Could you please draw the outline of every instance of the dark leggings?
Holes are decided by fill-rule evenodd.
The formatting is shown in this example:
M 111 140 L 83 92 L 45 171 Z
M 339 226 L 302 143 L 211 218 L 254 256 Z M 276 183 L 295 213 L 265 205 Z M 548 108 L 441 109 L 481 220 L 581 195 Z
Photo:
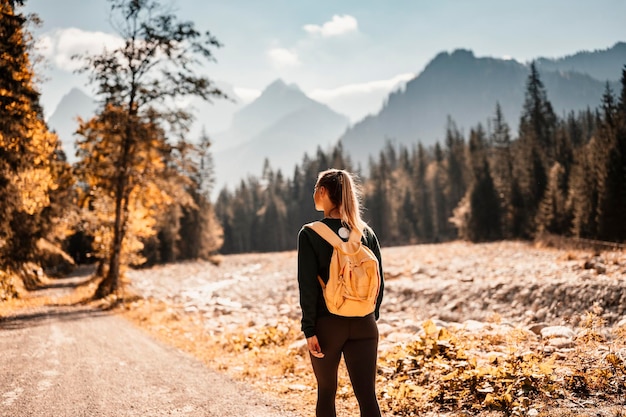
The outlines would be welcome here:
M 311 357 L 312 366 L 318 383 L 318 394 L 316 410 L 316 417 L 336 417 L 335 399 L 337 388 L 338 368 L 342 353 L 359 406 L 361 417 L 381 417 L 375 390 L 376 369 L 378 340 L 378 328 L 373 314 L 362 318 L 349 318 L 333 316 L 320 317 L 316 323 L 316 332 L 321 349 L 325 356 L 321 358 Z

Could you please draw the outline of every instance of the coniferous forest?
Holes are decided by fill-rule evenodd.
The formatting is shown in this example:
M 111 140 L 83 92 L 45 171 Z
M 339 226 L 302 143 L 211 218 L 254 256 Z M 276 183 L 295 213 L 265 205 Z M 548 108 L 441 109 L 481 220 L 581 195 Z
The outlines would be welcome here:
M 495 102 L 493 116 L 472 128 L 467 136 L 457 128 L 452 118 L 448 119 L 444 142 L 425 149 L 419 142 L 409 148 L 387 142 L 378 155 L 371 157 L 366 167 L 354 165 L 339 145 L 331 150 L 318 149 L 316 155 L 304 157 L 290 178 L 280 172 L 274 172 L 267 161 L 261 178 L 247 178 L 234 191 L 222 190 L 214 208 L 224 231 L 223 253 L 295 249 L 296 236 L 302 224 L 320 217 L 313 209 L 312 194 L 317 172 L 331 167 L 352 170 L 360 175 L 365 219 L 376 230 L 382 245 L 402 245 L 448 241 L 459 238 L 475 242 L 509 239 L 531 239 L 543 233 L 616 242 L 626 242 L 626 66 L 622 72 L 620 93 L 612 91 L 608 85 L 598 108 L 559 117 L 554 111 L 535 65 L 531 63 L 518 133 L 512 132 L 502 114 L 499 104 Z
M 11 277 L 28 263 L 57 268 L 61 256 L 69 264 L 95 262 L 103 281 L 97 293 L 101 297 L 115 291 L 124 266 L 144 266 L 187 259 L 209 259 L 216 254 L 295 250 L 297 232 L 304 223 L 320 218 L 313 208 L 312 193 L 318 172 L 328 168 L 344 168 L 359 174 L 366 220 L 376 231 L 383 246 L 427 243 L 463 239 L 475 242 L 505 239 L 531 239 L 543 233 L 619 242 L 626 240 L 626 66 L 621 75 L 621 91 L 612 91 L 608 84 L 601 103 L 583 112 L 558 116 L 554 111 L 536 66 L 531 64 L 518 132 L 512 132 L 497 102 L 491 117 L 463 133 L 449 117 L 444 142 L 428 148 L 417 142 L 411 147 L 397 146 L 381 138 L 381 151 L 366 163 L 355 163 L 339 144 L 332 149 L 319 149 L 315 155 L 305 155 L 291 174 L 273 170 L 268 160 L 260 177 L 247 177 L 234 189 L 222 189 L 215 202 L 210 199 L 214 178 L 210 137 L 189 138 L 190 113 L 165 105 L 180 97 L 225 98 L 224 94 L 207 78 L 188 69 L 203 61 L 214 62 L 212 51 L 222 45 L 209 33 L 199 33 L 191 24 L 166 13 L 157 20 L 142 2 L 111 0 L 113 11 L 130 24 L 117 25 L 131 32 L 119 34 L 132 41 L 116 50 L 79 58 L 101 100 L 97 116 L 80 122 L 78 163 L 69 165 L 56 135 L 45 125 L 31 57 L 33 46 L 27 18 L 19 13 L 20 1 L 1 0 L 0 76 L 0 296 L 11 296 Z M 72 257 L 53 251 L 56 246 Z

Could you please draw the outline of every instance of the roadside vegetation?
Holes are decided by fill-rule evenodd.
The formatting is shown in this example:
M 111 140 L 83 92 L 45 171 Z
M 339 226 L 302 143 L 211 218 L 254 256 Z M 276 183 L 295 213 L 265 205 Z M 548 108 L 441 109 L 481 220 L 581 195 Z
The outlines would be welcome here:
M 518 327 L 495 333 L 491 331 L 475 332 L 438 326 L 431 320 L 424 321 L 421 330 L 412 341 L 397 344 L 395 348 L 381 353 L 379 361 L 378 387 L 382 409 L 390 415 L 406 416 L 429 415 L 536 416 L 566 417 L 575 416 L 623 416 L 626 398 L 625 326 L 607 330 L 599 318 L 589 311 L 584 324 L 584 330 L 567 353 L 546 353 L 544 344 L 537 335 Z M 176 307 L 138 300 L 123 307 L 120 312 L 160 339 L 196 356 L 208 365 L 290 402 L 296 408 L 313 409 L 315 402 L 315 385 L 298 322 L 285 320 L 257 331 L 246 330 L 212 336 L 204 331 L 203 319 L 192 314 L 182 314 Z M 350 416 L 357 408 L 346 371 L 342 364 L 337 406 Z

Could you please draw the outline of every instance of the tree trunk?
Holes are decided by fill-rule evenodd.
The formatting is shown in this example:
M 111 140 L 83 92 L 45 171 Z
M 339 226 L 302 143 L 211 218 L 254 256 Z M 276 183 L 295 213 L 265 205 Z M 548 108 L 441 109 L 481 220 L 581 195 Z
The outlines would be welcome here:
M 103 298 L 118 290 L 119 284 L 121 257 L 123 240 L 125 236 L 129 195 L 128 185 L 129 179 L 129 162 L 131 150 L 132 129 L 129 124 L 126 129 L 126 136 L 120 163 L 115 195 L 115 217 L 113 234 L 113 238 L 109 262 L 109 268 L 106 277 L 102 280 L 97 289 L 95 294 L 95 298 Z M 129 120 L 133 120 L 134 113 L 130 115 Z
M 125 175 L 121 173 L 116 192 L 114 232 L 111 248 L 108 271 L 106 276 L 99 285 L 95 294 L 96 298 L 103 298 L 116 291 L 119 285 L 120 265 L 121 258 L 122 244 L 124 237 L 124 224 L 125 220 L 123 214 L 123 206 L 125 183 Z

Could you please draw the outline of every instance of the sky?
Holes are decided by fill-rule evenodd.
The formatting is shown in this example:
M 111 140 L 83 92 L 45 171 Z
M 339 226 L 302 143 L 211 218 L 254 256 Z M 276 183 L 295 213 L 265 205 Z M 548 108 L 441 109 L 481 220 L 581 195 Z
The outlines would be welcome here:
M 512 59 L 526 63 L 537 57 L 557 58 L 578 52 L 611 48 L 617 41 L 626 41 L 626 1 L 622 0 L 428 0 L 161 0 L 162 4 L 169 5 L 181 20 L 194 22 L 197 29 L 210 31 L 224 46 L 213 51 L 217 62 L 207 65 L 206 73 L 212 80 L 231 85 L 244 104 L 258 96 L 267 85 L 280 78 L 287 83 L 295 83 L 308 95 L 347 115 L 353 122 L 367 114 L 377 111 L 388 93 L 421 72 L 438 53 L 462 48 L 472 50 L 475 55 Z M 36 13 L 43 22 L 40 27 L 32 29 L 39 46 L 38 51 L 46 60 L 35 68 L 42 79 L 39 84 L 46 116 L 53 112 L 61 98 L 74 86 L 89 92 L 86 76 L 74 73 L 77 63 L 69 58 L 72 54 L 100 50 L 103 44 L 115 45 L 119 38 L 110 23 L 109 3 L 105 0 L 27 0 L 21 12 Z

